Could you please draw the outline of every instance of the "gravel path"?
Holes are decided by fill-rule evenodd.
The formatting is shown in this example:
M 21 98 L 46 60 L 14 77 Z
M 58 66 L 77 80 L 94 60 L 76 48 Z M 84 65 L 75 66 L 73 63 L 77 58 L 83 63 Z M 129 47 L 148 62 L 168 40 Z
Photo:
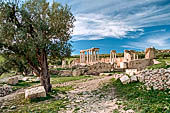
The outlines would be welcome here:
M 113 77 L 114 76 L 105 76 L 107 77 L 92 80 L 76 84 L 74 87 L 75 89 L 71 91 L 67 92 L 68 93 L 64 96 L 69 99 L 70 102 L 71 103 L 66 106 L 68 108 L 65 110 L 63 110 L 58 113 L 114 113 L 115 111 L 116 110 L 123 113 L 134 113 L 134 111 L 132 110 L 125 111 L 123 110 L 123 106 L 115 104 L 117 103 L 117 100 L 115 96 L 115 88 L 111 87 L 107 87 L 107 91 L 102 88 L 102 86 L 109 82 Z

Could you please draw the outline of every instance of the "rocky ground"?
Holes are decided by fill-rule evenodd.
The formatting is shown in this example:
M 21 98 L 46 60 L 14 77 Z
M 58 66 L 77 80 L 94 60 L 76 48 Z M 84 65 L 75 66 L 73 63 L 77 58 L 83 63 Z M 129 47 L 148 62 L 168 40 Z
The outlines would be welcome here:
M 65 95 L 59 95 L 62 96 L 64 98 L 68 98 L 70 102 L 71 103 L 66 106 L 68 108 L 65 110 L 60 111 L 60 113 L 71 113 L 75 112 L 80 113 L 114 113 L 114 111 L 118 111 L 124 113 L 131 113 L 135 112 L 133 110 L 129 110 L 127 111 L 123 110 L 123 106 L 117 104 L 118 102 L 118 101 L 115 94 L 115 88 L 112 87 L 107 87 L 107 85 L 108 82 L 114 77 L 112 76 L 106 76 L 106 77 L 98 79 L 88 81 L 80 83 L 77 83 L 74 87 L 75 89 L 71 91 L 67 92 L 67 94 Z M 108 90 L 105 90 L 106 86 Z
M 108 87 L 107 85 L 114 76 L 105 76 L 99 77 L 101 76 L 90 79 L 73 81 L 65 83 L 59 84 L 53 84 L 53 87 L 59 86 L 73 86 L 73 90 L 66 92 L 66 94 L 62 94 L 62 93 L 58 95 L 60 99 L 65 98 L 63 99 L 68 99 L 68 103 L 69 102 L 66 107 L 66 109 L 62 109 L 59 113 L 102 113 L 110 113 L 119 112 L 117 111 L 124 113 L 131 113 L 135 112 L 133 110 L 129 110 L 127 111 L 123 110 L 123 106 L 117 104 L 121 101 L 117 99 L 115 93 L 115 88 L 113 87 Z M 4 103 L 14 98 L 19 94 L 20 94 L 24 93 L 24 89 L 21 89 L 16 92 L 6 96 L 0 98 L 0 101 Z

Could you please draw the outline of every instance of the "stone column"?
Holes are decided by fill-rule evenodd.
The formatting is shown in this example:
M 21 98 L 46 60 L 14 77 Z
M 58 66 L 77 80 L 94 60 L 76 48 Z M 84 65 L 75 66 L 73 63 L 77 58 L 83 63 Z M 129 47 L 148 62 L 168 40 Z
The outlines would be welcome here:
M 98 52 L 97 51 L 98 62 L 100 60 L 99 57 L 99 50 L 97 50 Z
M 94 50 L 94 60 L 96 63 L 97 59 L 96 50 Z
M 133 60 L 137 59 L 135 57 L 136 56 L 134 52 L 133 56 L 134 55 L 134 59 Z
M 86 61 L 88 64 L 89 60 L 88 51 L 86 51 L 87 53 L 87 61 Z
M 91 50 L 91 62 L 93 62 L 93 50 Z
M 86 61 L 86 59 L 85 52 L 83 52 L 84 60 L 84 64 Z
M 138 53 L 137 55 L 137 60 L 138 58 Z
M 90 50 L 88 50 L 89 55 L 88 53 L 89 57 L 89 64 L 91 60 L 90 55 Z
M 110 52 L 110 64 L 112 61 L 112 52 Z
M 80 63 L 82 62 L 81 59 L 82 61 L 81 51 L 80 53 Z

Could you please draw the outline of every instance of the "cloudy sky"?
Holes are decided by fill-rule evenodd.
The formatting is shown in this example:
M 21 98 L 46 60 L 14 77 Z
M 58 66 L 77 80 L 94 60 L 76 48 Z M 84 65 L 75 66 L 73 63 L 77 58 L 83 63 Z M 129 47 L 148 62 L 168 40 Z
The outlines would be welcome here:
M 158 49 L 170 49 L 170 0 L 55 0 L 63 4 L 68 4 L 72 8 L 71 10 L 74 15 L 76 19 L 74 31 L 72 35 L 72 38 L 74 50 L 73 54 L 79 54 L 80 49 L 86 49 L 94 47 L 100 48 L 100 53 L 109 53 L 112 49 L 122 53 L 124 49 L 128 49 L 143 50 L 148 47 L 153 46 Z

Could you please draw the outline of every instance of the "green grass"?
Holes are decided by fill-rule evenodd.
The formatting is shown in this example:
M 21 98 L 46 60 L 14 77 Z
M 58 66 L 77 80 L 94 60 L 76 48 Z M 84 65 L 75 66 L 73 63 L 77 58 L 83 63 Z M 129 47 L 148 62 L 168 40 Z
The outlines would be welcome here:
M 16 74 L 15 72 L 12 72 L 8 73 L 3 73 L 0 77 L 0 79 L 4 78 L 9 77 Z
M 142 83 L 132 83 L 125 85 L 123 85 L 119 80 L 115 81 L 114 79 L 111 85 L 113 86 L 111 87 L 116 87 L 116 93 L 117 97 L 121 100 L 123 100 L 122 104 L 125 106 L 124 110 L 132 109 L 139 113 L 170 113 L 170 94 L 168 94 L 168 91 L 150 90 L 149 91 L 145 89 Z
M 19 81 L 16 85 L 13 85 L 13 89 L 14 91 L 22 88 L 26 88 L 37 84 L 41 82 L 38 81 L 36 82 L 27 82 L 20 80 Z
M 160 62 L 162 63 L 158 64 L 157 64 L 150 66 L 146 67 L 149 69 L 158 69 L 162 68 L 166 69 L 170 67 L 170 65 L 167 65 L 166 62 L 170 62 L 170 61 L 169 57 L 168 59 L 156 59 Z
M 0 64 L 2 61 L 3 63 L 5 59 L 0 55 Z
M 5 109 L 0 109 L 0 112 L 9 113 L 7 112 L 14 113 L 33 113 L 31 112 L 38 113 L 57 113 L 59 110 L 67 108 L 65 106 L 69 104 L 70 104 L 67 98 L 55 98 L 58 97 L 58 94 L 65 94 L 67 90 L 68 91 L 69 91 L 73 89 L 71 86 L 65 86 L 63 87 L 56 87 L 52 89 L 52 93 L 51 91 L 47 96 L 47 97 L 42 98 L 41 96 L 41 98 L 31 99 L 24 99 L 24 94 L 19 95 L 18 97 L 13 100 L 9 102 Z M 15 105 L 16 107 L 16 109 L 10 110 L 11 105 L 12 106 Z
M 52 75 L 51 78 L 51 83 L 54 84 L 67 82 L 72 81 L 84 79 L 90 78 L 90 76 L 82 76 L 68 77 L 57 77 L 54 75 Z

